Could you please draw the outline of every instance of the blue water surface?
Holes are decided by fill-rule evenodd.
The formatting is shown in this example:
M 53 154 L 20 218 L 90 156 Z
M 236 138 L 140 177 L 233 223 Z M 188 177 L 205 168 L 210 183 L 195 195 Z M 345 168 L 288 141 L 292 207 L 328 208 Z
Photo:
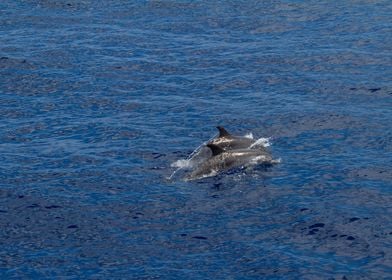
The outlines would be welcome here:
M 0 7 L 0 279 L 390 279 L 392 274 L 392 20 L 392 1 L 134 1 L 112 0 L 81 1 L 71 0 L 2 0 Z M 282 162 L 268 169 L 239 170 L 200 180 L 184 181 L 180 175 L 168 180 L 174 169 L 170 164 L 188 156 L 197 147 L 216 133 L 215 125 L 222 125 L 238 136 L 251 132 L 256 137 L 272 137 L 271 153 Z

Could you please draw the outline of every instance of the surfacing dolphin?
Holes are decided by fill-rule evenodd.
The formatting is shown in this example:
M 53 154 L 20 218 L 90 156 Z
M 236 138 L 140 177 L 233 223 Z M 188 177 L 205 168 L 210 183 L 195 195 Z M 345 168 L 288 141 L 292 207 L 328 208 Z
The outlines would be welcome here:
M 215 144 L 210 143 L 206 145 L 212 151 L 212 156 L 204 162 L 200 164 L 197 168 L 186 177 L 187 180 L 193 180 L 216 175 L 216 174 L 221 172 L 226 171 L 232 168 L 241 167 L 258 164 L 266 164 L 268 165 L 273 163 L 273 160 L 271 156 L 266 150 L 256 149 L 247 149 L 225 150 L 220 146 Z
M 256 142 L 253 138 L 240 136 L 234 136 L 229 133 L 226 129 L 220 126 L 216 126 L 219 131 L 219 136 L 208 143 L 211 144 L 218 146 L 223 149 L 226 150 L 242 149 L 251 148 L 252 145 Z M 263 148 L 265 147 L 260 147 Z

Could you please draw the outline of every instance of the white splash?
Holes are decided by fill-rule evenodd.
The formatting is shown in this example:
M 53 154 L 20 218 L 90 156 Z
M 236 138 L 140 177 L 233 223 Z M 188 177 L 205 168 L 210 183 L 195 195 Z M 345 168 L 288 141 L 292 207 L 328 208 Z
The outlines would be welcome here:
M 266 156 L 262 155 L 258 156 L 257 156 L 251 159 L 249 163 L 252 165 L 255 165 L 259 163 L 267 160 L 268 158 Z
M 186 176 L 185 181 L 189 181 L 202 179 L 204 178 L 213 177 L 217 175 L 219 171 L 213 170 L 209 173 L 201 175 L 198 177 L 187 177 Z
M 176 167 L 177 169 L 172 172 L 172 174 L 166 179 L 170 180 L 173 178 L 176 173 L 182 169 L 187 168 L 192 168 L 194 164 L 194 158 L 197 158 L 198 155 L 201 154 L 202 148 L 206 146 L 206 144 L 216 138 L 217 134 L 216 133 L 213 137 L 208 140 L 204 142 L 200 145 L 189 155 L 187 159 L 181 159 L 176 161 L 171 164 L 171 167 Z
M 245 136 L 244 134 L 244 137 L 250 139 L 254 139 L 253 133 L 251 132 L 249 134 L 248 132 Z
M 271 139 L 273 138 L 266 138 L 260 137 L 262 138 L 257 139 L 249 148 L 259 147 L 260 146 L 267 147 L 271 146 Z
M 176 161 L 171 164 L 171 167 L 180 168 L 188 168 L 192 167 L 191 161 L 188 159 L 181 159 Z

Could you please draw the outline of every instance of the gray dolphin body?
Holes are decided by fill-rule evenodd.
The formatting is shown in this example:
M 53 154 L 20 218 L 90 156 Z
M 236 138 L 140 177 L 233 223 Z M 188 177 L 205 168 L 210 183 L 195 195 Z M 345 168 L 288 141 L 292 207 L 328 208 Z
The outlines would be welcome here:
M 216 145 L 225 150 L 243 149 L 250 148 L 255 142 L 255 140 L 247 137 L 235 136 L 232 135 L 226 131 L 223 127 L 219 126 L 217 128 L 219 131 L 219 136 L 208 143 Z
M 220 172 L 228 170 L 232 168 L 245 166 L 255 164 L 270 164 L 273 162 L 272 158 L 270 154 L 264 150 L 256 149 L 247 149 L 225 150 L 219 146 L 215 144 L 206 144 L 210 149 L 212 153 L 212 157 L 211 157 L 203 163 L 198 166 L 186 179 L 189 180 L 199 179 L 205 177 L 212 176 Z

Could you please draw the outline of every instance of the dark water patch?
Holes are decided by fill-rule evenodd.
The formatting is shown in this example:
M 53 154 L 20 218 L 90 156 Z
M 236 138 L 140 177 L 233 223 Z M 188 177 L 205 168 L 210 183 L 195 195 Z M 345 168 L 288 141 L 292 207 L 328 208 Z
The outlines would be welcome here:
M 312 235 L 316 234 L 319 230 L 317 229 L 313 229 L 311 230 L 306 234 L 308 235 Z
M 48 205 L 50 206 L 45 206 L 46 209 L 50 209 L 63 208 L 61 206 L 57 205 Z
M 42 206 L 38 205 L 40 204 L 34 203 L 26 207 L 29 208 L 39 208 Z
M 140 212 L 135 212 L 137 213 L 134 213 L 133 219 L 138 219 L 143 217 L 144 215 L 144 214 Z
M 309 229 L 317 228 L 321 227 L 320 228 L 324 227 L 325 224 L 323 223 L 317 223 L 315 224 L 314 224 L 310 226 L 309 225 Z
M 70 225 L 66 228 L 71 229 L 75 229 L 79 227 L 76 225 Z
M 207 240 L 209 238 L 202 236 L 192 236 L 193 239 L 203 240 Z

